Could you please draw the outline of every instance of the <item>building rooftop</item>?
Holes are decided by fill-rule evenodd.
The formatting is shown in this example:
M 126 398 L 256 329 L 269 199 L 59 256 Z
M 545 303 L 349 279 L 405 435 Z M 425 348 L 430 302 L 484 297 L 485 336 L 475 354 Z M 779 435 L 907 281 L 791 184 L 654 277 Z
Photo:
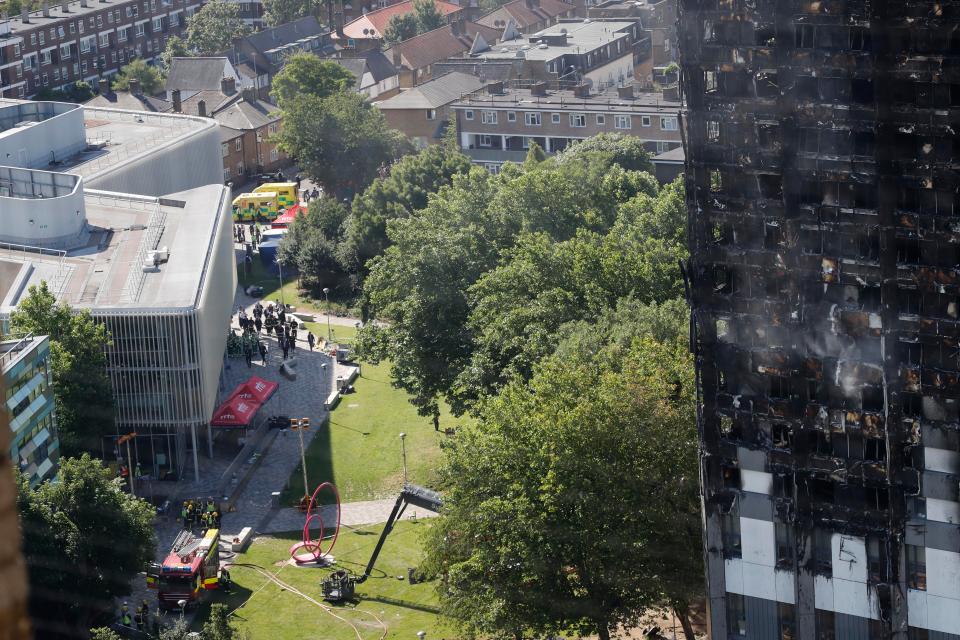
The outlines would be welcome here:
M 559 0 L 513 0 L 479 18 L 479 22 L 500 28 L 506 27 L 507 19 L 512 18 L 521 29 L 525 29 L 531 26 L 546 22 L 558 16 L 574 10 L 575 5 Z
M 179 89 L 185 91 L 219 90 L 221 86 L 221 80 L 228 75 L 227 68 L 230 63 L 226 57 L 176 57 L 172 59 L 165 86 L 167 90 Z
M 529 60 L 550 61 L 564 55 L 586 53 L 606 44 L 627 36 L 627 31 L 638 26 L 636 21 L 595 21 L 586 19 L 574 21 L 561 21 L 549 28 L 528 36 L 500 42 L 489 50 L 478 55 L 491 60 L 500 59 L 523 58 Z
M 518 82 L 506 83 L 501 93 L 492 94 L 488 91 L 477 91 L 452 104 L 454 108 L 522 107 L 552 110 L 587 111 L 606 112 L 624 111 L 673 115 L 681 110 L 681 102 L 664 100 L 662 94 L 634 92 L 632 96 L 621 96 L 617 87 L 611 87 L 599 92 L 593 90 L 588 97 L 576 96 L 573 89 L 547 90 L 545 95 L 536 95 L 527 82 L 522 83 Z
M 329 34 L 329 30 L 325 27 L 313 16 L 307 16 L 290 22 L 262 30 L 246 36 L 245 41 L 253 48 L 263 53 L 285 45 L 296 43 L 301 39 Z
M 399 53 L 402 63 L 411 69 L 421 69 L 440 61 L 471 51 L 486 50 L 499 39 L 500 33 L 497 29 L 473 22 L 463 21 L 462 31 L 453 25 L 446 25 L 393 45 L 390 50 L 391 54 Z
M 451 72 L 375 104 L 380 110 L 403 109 L 428 109 L 441 107 L 461 99 L 464 95 L 478 90 L 484 85 L 476 76 L 459 72 Z
M 391 18 L 409 13 L 414 10 L 413 0 L 406 0 L 396 4 L 372 11 L 350 22 L 343 27 L 343 32 L 346 37 L 355 39 L 382 38 Z M 436 7 L 440 14 L 444 16 L 460 11 L 462 7 L 443 0 L 434 0 Z
M 29 23 L 23 23 L 21 15 L 12 16 L 6 21 L 9 25 L 11 33 L 15 35 L 41 28 L 48 27 L 63 21 L 71 20 L 101 11 L 114 6 L 122 6 L 130 4 L 130 0 L 86 0 L 82 2 L 78 0 L 67 3 L 68 11 L 64 13 L 62 3 L 50 4 L 49 9 L 49 15 L 45 17 L 42 10 L 29 12 Z M 88 6 L 80 6 L 84 3 Z
M 90 230 L 86 245 L 66 251 L 46 251 L 41 253 L 27 249 L 8 249 L 0 259 L 0 313 L 9 313 L 26 293 L 29 286 L 46 281 L 59 300 L 79 308 L 162 308 L 170 310 L 195 306 L 206 271 L 216 227 L 230 210 L 226 189 L 219 185 L 210 185 L 155 198 L 86 189 L 85 193 L 86 215 Z M 155 267 L 144 268 L 145 262 L 154 249 L 168 251 L 168 259 Z
M 23 337 L 0 341 L 0 367 L 5 376 L 15 364 L 28 355 L 35 349 L 40 347 L 49 341 L 48 336 L 44 335 L 36 336 L 31 333 Z

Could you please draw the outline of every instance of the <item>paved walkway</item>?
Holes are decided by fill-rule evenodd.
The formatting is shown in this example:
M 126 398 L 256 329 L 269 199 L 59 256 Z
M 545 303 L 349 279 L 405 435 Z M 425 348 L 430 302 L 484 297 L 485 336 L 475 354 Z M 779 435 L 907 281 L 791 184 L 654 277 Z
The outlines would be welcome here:
M 341 505 L 341 526 L 356 526 L 386 522 L 395 504 L 395 499 L 355 502 Z M 256 533 L 277 533 L 301 530 L 305 521 L 305 514 L 294 508 L 277 509 L 258 529 Z M 334 505 L 329 505 L 319 509 L 325 527 L 333 527 L 336 521 L 336 510 Z M 419 519 L 437 516 L 433 512 L 408 506 L 404 513 L 403 518 L 408 519 L 414 518 Z

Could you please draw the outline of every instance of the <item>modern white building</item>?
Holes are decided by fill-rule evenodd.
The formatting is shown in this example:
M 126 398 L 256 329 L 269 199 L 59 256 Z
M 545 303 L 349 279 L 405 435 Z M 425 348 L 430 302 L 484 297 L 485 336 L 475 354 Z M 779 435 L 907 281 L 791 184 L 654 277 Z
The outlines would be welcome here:
M 5 224 L 0 228 L 0 318 L 6 319 L 32 286 L 45 281 L 61 302 L 88 310 L 109 329 L 108 367 L 116 401 L 117 435 L 137 431 L 136 456 L 146 474 L 182 474 L 190 457 L 197 475 L 198 431 L 203 434 L 214 408 L 236 282 L 229 192 L 221 183 L 219 131 L 213 119 L 85 107 L 69 104 L 0 100 L 0 206 Z

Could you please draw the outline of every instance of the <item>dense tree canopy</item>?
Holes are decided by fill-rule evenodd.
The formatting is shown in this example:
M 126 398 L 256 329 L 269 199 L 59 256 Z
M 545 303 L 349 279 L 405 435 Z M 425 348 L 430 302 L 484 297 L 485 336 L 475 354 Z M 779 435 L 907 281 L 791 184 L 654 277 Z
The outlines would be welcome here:
M 267 23 L 271 26 L 275 26 L 287 23 L 312 14 L 316 12 L 319 3 L 315 0 L 264 0 L 264 12 Z
M 393 219 L 406 218 L 427 205 L 429 195 L 435 193 L 444 185 L 449 184 L 454 175 L 466 173 L 471 167 L 470 159 L 461 153 L 453 141 L 445 140 L 442 144 L 432 145 L 418 153 L 405 156 L 391 166 L 387 176 L 377 179 L 361 194 L 354 199 L 351 206 L 351 212 L 344 229 L 345 237 L 338 253 L 344 268 L 350 271 L 361 271 L 368 260 L 382 253 L 390 241 L 387 235 L 387 222 Z
M 595 319 L 627 296 L 643 302 L 658 302 L 676 297 L 682 290 L 676 261 L 684 257 L 685 212 L 680 184 L 661 189 L 649 173 L 624 169 L 616 160 L 642 166 L 646 155 L 618 137 L 604 137 L 597 143 L 583 145 L 580 160 L 574 163 L 576 144 L 560 162 L 553 160 L 506 166 L 496 178 L 476 168 L 468 175 L 455 175 L 451 186 L 442 188 L 415 216 L 394 218 L 387 224 L 389 247 L 373 261 L 364 289 L 372 314 L 389 321 L 389 327 L 370 327 L 361 332 L 359 349 L 369 357 L 391 359 L 395 384 L 409 391 L 421 412 L 437 415 L 437 398 L 442 395 L 456 412 L 463 412 L 514 375 L 529 376 L 534 364 L 557 348 L 559 329 L 567 322 Z
M 154 510 L 151 505 L 124 492 L 112 472 L 85 454 L 80 458 L 62 458 L 56 483 L 44 483 L 36 489 L 30 489 L 28 478 L 18 473 L 18 507 L 24 539 L 24 551 L 30 579 L 30 606 L 38 638 L 55 637 L 59 633 L 72 637 L 78 629 L 87 629 L 102 616 L 112 611 L 114 598 L 129 594 L 131 581 L 154 556 L 155 536 L 152 524 Z
M 691 355 L 680 342 L 661 344 L 648 338 L 624 348 L 614 347 L 588 357 L 553 357 L 540 364 L 528 384 L 518 380 L 507 385 L 496 398 L 484 403 L 477 426 L 462 429 L 448 445 L 442 474 L 445 481 L 445 511 L 428 533 L 426 568 L 445 578 L 437 583 L 443 607 L 470 635 L 507 638 L 572 632 L 608 638 L 615 629 L 635 625 L 646 608 L 667 602 L 682 616 L 688 616 L 689 595 L 701 584 L 697 438 Z
M 54 386 L 55 407 L 61 450 L 64 455 L 77 455 L 82 451 L 100 452 L 101 437 L 113 428 L 113 414 L 112 387 L 106 373 L 106 358 L 104 350 L 110 340 L 104 325 L 95 323 L 87 309 L 75 312 L 66 304 L 57 304 L 55 297 L 44 282 L 39 286 L 30 286 L 28 294 L 10 315 L 11 331 L 17 335 L 29 334 L 50 336 L 50 361 Z
M 189 20 L 187 24 L 187 45 L 199 55 L 211 55 L 225 51 L 229 49 L 234 39 L 244 36 L 249 32 L 249 28 L 244 23 L 240 16 L 239 4 L 229 3 L 222 0 L 214 0 L 202 6 Z
M 277 139 L 281 148 L 297 160 L 306 174 L 324 186 L 325 190 L 340 197 L 351 196 L 365 188 L 375 179 L 381 169 L 395 159 L 413 150 L 410 143 L 402 134 L 389 128 L 381 112 L 367 102 L 364 97 L 353 93 L 338 92 L 323 98 L 312 95 L 300 95 L 287 102 L 283 110 L 283 124 Z
M 143 93 L 151 96 L 163 87 L 163 77 L 158 69 L 150 65 L 143 58 L 137 58 L 121 68 L 112 82 L 112 89 L 119 91 L 129 91 L 129 80 L 137 80 Z
M 271 95 L 276 99 L 278 106 L 285 108 L 298 96 L 310 95 L 319 98 L 324 98 L 353 86 L 355 79 L 353 75 L 343 67 L 329 60 L 324 60 L 313 54 L 302 52 L 289 57 L 281 70 L 272 81 Z

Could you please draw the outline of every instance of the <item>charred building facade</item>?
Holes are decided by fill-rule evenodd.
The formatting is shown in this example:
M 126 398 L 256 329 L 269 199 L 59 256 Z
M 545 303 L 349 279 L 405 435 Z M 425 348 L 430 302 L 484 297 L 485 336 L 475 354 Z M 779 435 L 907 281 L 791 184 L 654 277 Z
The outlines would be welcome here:
M 691 262 L 687 269 L 701 401 L 699 417 L 711 638 L 960 640 L 960 173 L 960 2 L 951 0 L 679 0 Z

